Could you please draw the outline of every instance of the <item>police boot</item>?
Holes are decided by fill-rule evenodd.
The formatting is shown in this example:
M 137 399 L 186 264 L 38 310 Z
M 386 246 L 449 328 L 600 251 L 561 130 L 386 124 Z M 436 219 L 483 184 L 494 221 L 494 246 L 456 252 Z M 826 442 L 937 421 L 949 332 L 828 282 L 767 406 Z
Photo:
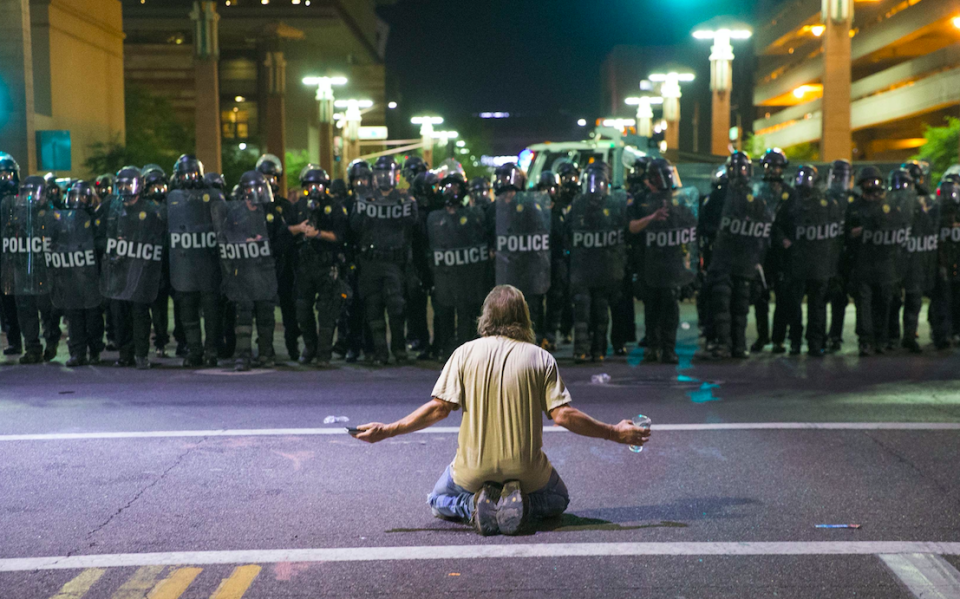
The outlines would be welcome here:
M 305 343 L 305 347 L 298 360 L 299 364 L 303 365 L 307 365 L 311 364 L 314 360 L 316 355 L 316 348 L 310 345 Z
M 151 368 L 151 364 L 147 357 L 136 356 L 135 361 L 136 369 L 141 370 L 147 370 Z
M 660 359 L 661 353 L 659 349 L 652 347 L 648 347 L 644 349 L 643 362 L 648 363 L 657 363 Z
M 712 353 L 712 359 L 718 360 L 731 358 L 732 353 L 728 345 L 721 344 L 717 344 L 714 349 Z
M 86 365 L 87 362 L 84 353 L 73 354 L 65 363 L 65 366 L 69 368 L 74 368 Z
M 93 366 L 101 364 L 101 360 L 100 353 L 98 352 L 91 351 L 89 358 L 87 360 L 87 364 Z
M 291 340 L 287 340 L 286 347 L 290 361 L 297 362 L 301 356 L 297 339 L 293 339 Z
M 872 347 L 869 343 L 861 342 L 859 345 L 859 357 L 868 357 L 873 355 Z
M 20 357 L 19 362 L 20 364 L 25 365 L 40 364 L 43 360 L 43 356 L 42 352 L 28 350 L 24 355 Z
M 765 346 L 769 343 L 769 339 L 765 338 L 759 338 L 751 345 L 750 350 L 752 352 L 758 352 L 762 351 Z
M 43 353 L 43 359 L 45 362 L 49 362 L 55 359 L 57 355 L 59 343 L 57 342 L 47 343 L 46 348 Z
M 189 353 L 189 349 L 187 343 L 182 342 L 178 342 L 176 347 L 175 354 L 178 357 L 186 357 Z
M 22 353 L 22 349 L 20 346 L 11 344 L 3 350 L 3 354 L 7 356 L 18 355 Z
M 922 350 L 919 344 L 915 338 L 909 338 L 905 337 L 902 342 L 902 347 L 906 349 L 912 353 L 917 354 L 922 353 Z
M 250 371 L 251 367 L 251 361 L 249 356 L 241 356 L 236 359 L 235 364 L 234 370 L 238 372 L 245 372 Z
M 829 353 L 834 353 L 840 351 L 842 347 L 842 340 L 837 338 L 831 338 L 828 343 L 826 351 Z
M 202 357 L 198 355 L 190 354 L 183 360 L 182 365 L 185 368 L 198 368 L 204 366 L 204 361 Z
M 678 356 L 675 351 L 671 348 L 662 350 L 661 355 L 661 362 L 665 364 L 678 364 L 679 360 Z
M 781 354 L 786 353 L 786 350 L 783 344 L 778 343 L 774 343 L 770 353 L 777 354 Z
M 802 346 L 798 343 L 799 344 L 791 344 L 790 353 L 790 355 L 794 355 L 795 356 L 800 354 L 802 350 Z

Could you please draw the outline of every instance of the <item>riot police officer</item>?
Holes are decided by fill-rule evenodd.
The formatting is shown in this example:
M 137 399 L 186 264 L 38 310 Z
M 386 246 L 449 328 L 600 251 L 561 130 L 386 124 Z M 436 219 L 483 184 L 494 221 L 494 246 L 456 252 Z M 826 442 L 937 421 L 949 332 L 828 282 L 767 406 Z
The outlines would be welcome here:
M 412 258 L 412 241 L 419 222 L 416 202 L 412 198 L 396 189 L 399 171 L 394 164 L 375 173 L 375 190 L 372 194 L 356 199 L 350 219 L 350 225 L 358 240 L 359 264 L 359 289 L 375 353 L 375 363 L 382 365 L 388 363 L 390 350 L 399 364 L 407 360 L 404 325 L 406 317 L 406 300 L 405 295 Z M 384 316 L 385 311 L 389 319 L 392 346 L 388 349 L 386 335 L 387 323 Z
M 709 223 L 709 229 L 716 232 L 712 257 L 707 272 L 705 287 L 710 298 L 714 332 L 718 341 L 711 357 L 720 359 L 730 357 L 747 358 L 745 332 L 750 302 L 751 288 L 761 268 L 770 242 L 770 236 L 776 208 L 773 198 L 755 194 L 750 184 L 752 165 L 748 154 L 736 151 L 727 160 L 727 177 L 721 209 L 717 211 L 708 204 L 704 205 L 704 216 L 719 221 Z
M 373 350 L 369 332 L 365 319 L 363 304 L 359 289 L 359 264 L 358 239 L 354 232 L 348 227 L 346 238 L 344 273 L 352 291 L 345 305 L 339 336 L 344 338 L 346 352 L 345 359 L 346 363 L 355 363 L 359 358 L 362 351 L 369 359 L 373 359 Z M 348 215 L 352 215 L 357 202 L 366 200 L 373 192 L 373 176 L 369 164 L 362 160 L 355 160 L 347 169 L 347 196 L 344 202 Z
M 141 171 L 135 167 L 125 167 L 118 172 L 116 179 L 116 196 L 102 205 L 101 223 L 103 244 L 100 286 L 103 297 L 115 301 L 112 307 L 115 323 L 116 339 L 120 355 L 117 366 L 129 366 L 135 364 L 138 369 L 149 369 L 150 306 L 157 300 L 163 275 L 162 261 L 166 230 L 165 213 L 162 206 L 143 197 L 145 189 Z
M 221 276 L 216 235 L 211 208 L 217 202 L 222 201 L 222 195 L 218 188 L 208 186 L 206 178 L 214 173 L 204 175 L 202 163 L 193 155 L 182 155 L 175 165 L 172 181 L 174 189 L 167 197 L 170 256 L 170 282 L 175 294 L 175 320 L 181 320 L 186 352 L 183 363 L 184 367 L 216 366 L 223 335 L 222 297 L 220 292 Z M 203 317 L 205 340 L 201 330 L 201 313 Z
M 960 183 L 945 178 L 940 184 L 937 191 L 937 200 L 940 210 L 940 216 L 938 246 L 938 272 L 934 291 L 930 305 L 931 325 L 935 347 L 940 351 L 951 347 L 955 316 L 960 310 Z
M 645 182 L 647 192 L 631 200 L 628 210 L 630 234 L 637 237 L 634 245 L 643 247 L 642 258 L 644 263 L 638 265 L 641 274 L 647 344 L 644 354 L 644 362 L 660 361 L 667 364 L 677 364 L 679 360 L 675 350 L 677 330 L 679 323 L 679 305 L 681 288 L 694 282 L 696 267 L 698 193 L 694 190 L 674 189 L 673 168 L 667 159 L 659 158 L 650 162 L 646 171 Z
M 7 295 L 0 284 L 0 326 L 7 337 L 7 347 L 3 350 L 4 355 L 19 355 L 22 351 L 21 334 L 16 312 L 16 303 L 13 295 Z M 19 165 L 13 157 L 0 151 L 0 204 L 7 196 L 17 196 L 20 184 L 20 172 Z M 0 276 L 1 278 L 4 266 L 0 260 Z
M 157 298 L 151 307 L 151 319 L 154 332 L 154 347 L 158 358 L 166 357 L 165 348 L 169 341 L 169 308 L 170 300 L 173 296 L 173 291 L 170 286 L 170 269 L 169 246 L 165 245 L 163 253 L 162 265 L 163 273 Z M 169 190 L 167 176 L 160 165 L 148 164 L 141 169 L 144 183 L 144 199 L 160 204 L 164 204 Z M 174 301 L 174 335 L 177 342 L 176 355 L 181 357 L 186 355 L 186 341 L 179 316 L 179 309 Z M 183 156 L 174 167 L 175 171 L 183 159 Z M 176 181 L 176 173 L 171 180 Z M 202 170 L 200 175 L 202 183 Z
M 494 188 L 496 199 L 487 210 L 488 237 L 493 240 L 495 256 L 495 285 L 513 285 L 523 293 L 529 308 L 537 343 L 542 343 L 545 333 L 544 310 L 544 297 L 549 289 L 551 281 L 550 254 L 550 232 L 552 224 L 548 197 L 544 193 L 523 191 L 526 186 L 526 177 L 516 164 L 508 163 L 497 168 L 495 174 Z
M 283 243 L 277 247 L 278 253 L 274 255 L 277 271 L 279 305 L 284 331 L 284 341 L 290 361 L 297 361 L 300 355 L 299 348 L 299 339 L 301 335 L 297 321 L 295 285 L 296 258 L 290 243 Z M 263 175 L 271 188 L 273 199 L 271 203 L 266 206 L 268 211 L 273 213 L 275 218 L 285 221 L 292 208 L 291 202 L 280 194 L 280 178 L 284 173 L 281 159 L 271 154 L 265 154 L 258 159 L 255 169 Z
M 817 186 L 817 170 L 811 166 L 800 166 L 795 179 L 796 196 L 790 199 L 781 208 L 775 224 L 775 240 L 783 249 L 785 260 L 783 293 L 776 298 L 784 303 L 790 330 L 791 354 L 799 353 L 802 336 L 802 299 L 807 296 L 807 334 L 808 352 L 811 357 L 823 357 L 826 334 L 826 310 L 825 299 L 828 282 L 836 275 L 840 249 L 842 245 L 845 206 L 834 196 L 827 196 Z
M 830 352 L 840 351 L 843 341 L 842 337 L 846 310 L 849 301 L 849 278 L 854 248 L 850 245 L 854 242 L 845 234 L 840 243 L 836 275 L 828 282 L 827 299 L 831 307 L 831 319 L 826 350 Z M 827 186 L 825 194 L 828 201 L 838 203 L 842 208 L 846 220 L 846 213 L 858 198 L 853 188 L 854 176 L 852 165 L 847 160 L 837 160 L 832 163 L 828 175 Z
M 899 198 L 888 198 L 879 171 L 873 167 L 866 167 L 860 172 L 857 182 L 861 191 L 861 197 L 849 207 L 847 221 L 848 235 L 853 242 L 854 254 L 851 281 L 854 288 L 857 312 L 857 334 L 859 338 L 859 351 L 861 356 L 883 353 L 888 341 L 888 325 L 890 306 L 894 287 L 898 279 L 898 266 L 901 248 L 909 236 L 908 219 L 902 215 Z
M 546 320 L 547 330 L 552 333 L 559 331 L 559 339 L 569 343 L 572 339 L 573 315 L 573 306 L 570 293 L 570 263 L 569 250 L 566 246 L 564 236 L 565 212 L 580 192 L 580 168 L 572 161 L 564 161 L 555 166 L 559 184 L 559 188 L 554 198 L 551 213 L 552 220 L 551 237 L 551 282 L 546 304 Z M 619 344 L 614 342 L 614 349 L 618 350 Z
M 420 284 L 406 286 L 406 307 L 407 323 L 406 340 L 412 351 L 419 352 L 418 359 L 429 359 L 435 357 L 436 349 L 431 343 L 428 322 L 428 304 L 429 292 L 432 287 L 432 273 L 429 260 L 429 244 L 426 233 L 427 221 L 430 212 L 439 208 L 437 197 L 438 178 L 436 174 L 428 170 L 428 165 L 418 157 L 411 157 L 404 165 L 404 176 L 410 185 L 409 192 L 417 204 L 419 221 L 412 239 L 412 260 L 410 276 L 415 275 Z M 378 178 L 390 184 L 392 173 L 397 167 L 395 160 L 389 156 L 380 156 L 374 166 L 374 179 Z
M 917 330 L 923 295 L 932 296 L 937 277 L 938 265 L 938 238 L 940 231 L 940 204 L 934 194 L 929 193 L 926 183 L 926 174 L 919 162 L 913 161 L 904 165 L 900 168 L 906 171 L 913 181 L 913 190 L 916 195 L 910 225 L 910 235 L 902 251 L 901 276 L 902 300 L 899 293 L 895 293 L 894 307 L 902 303 L 903 311 L 903 333 L 901 345 L 912 353 L 922 353 L 917 338 Z M 899 328 L 898 323 L 891 318 L 891 336 Z M 928 309 L 928 320 L 932 320 Z M 893 306 L 890 313 L 894 313 Z
M 904 167 L 892 170 L 888 175 L 888 198 L 893 201 L 893 205 L 899 207 L 901 216 L 905 219 L 907 227 L 912 228 L 919 198 L 915 183 L 909 170 Z M 900 340 L 901 333 L 900 326 L 900 313 L 904 305 L 904 282 L 909 277 L 910 257 L 907 251 L 908 238 L 903 244 L 897 263 L 897 275 L 893 290 L 888 317 L 888 333 L 885 351 L 893 351 Z
M 635 305 L 634 299 L 642 300 L 642 281 L 643 245 L 635 235 L 627 235 L 627 262 L 624 280 L 619 298 L 611 307 L 611 341 L 615 355 L 624 357 L 627 353 L 626 344 L 637 341 Z M 646 184 L 646 173 L 651 161 L 650 157 L 624 152 L 624 187 L 634 202 L 629 202 L 628 213 L 649 190 Z M 646 337 L 641 340 L 640 346 L 646 347 Z
M 703 347 L 695 352 L 694 357 L 700 359 L 711 359 L 718 347 L 712 302 L 712 292 L 706 275 L 712 262 L 713 250 L 722 220 L 722 212 L 729 182 L 727 174 L 729 159 L 727 163 L 717 167 L 712 176 L 709 196 L 701 199 L 698 213 L 699 219 L 697 232 L 700 261 L 699 271 L 697 277 L 700 284 L 700 291 L 697 296 L 697 308 L 700 333 L 705 338 Z
M 299 179 L 303 197 L 295 206 L 301 206 L 296 220 L 301 221 L 297 228 L 297 310 L 299 326 L 304 338 L 304 348 L 298 363 L 305 365 L 316 359 L 320 366 L 328 366 L 331 359 L 334 330 L 345 297 L 338 274 L 340 253 L 346 231 L 348 215 L 346 209 L 337 198 L 328 193 L 330 178 L 323 169 L 314 165 L 306 165 L 300 174 Z M 317 312 L 315 319 L 314 306 Z
M 543 170 L 540 175 L 539 180 L 535 187 L 537 191 L 544 193 L 548 196 L 552 219 L 551 228 L 551 286 L 546 298 L 546 308 L 544 338 L 542 344 L 543 348 L 549 351 L 555 351 L 557 347 L 557 331 L 560 326 L 564 298 L 567 294 L 560 289 L 564 282 L 556 281 L 561 272 L 566 273 L 566 258 L 563 240 L 563 209 L 558 202 L 560 186 L 558 175 L 550 170 Z
M 47 220 L 53 209 L 48 183 L 43 177 L 29 176 L 21 183 L 18 195 L 4 198 L 0 207 L 0 228 L 3 240 L 2 266 L 0 266 L 4 293 L 15 297 L 17 316 L 23 337 L 25 354 L 20 358 L 20 364 L 32 364 L 53 360 L 56 355 L 61 334 L 58 317 L 50 299 L 50 284 L 45 258 L 45 245 L 49 243 L 46 232 Z M 41 322 L 46 348 L 40 342 Z
M 466 179 L 462 169 L 448 169 L 440 180 L 440 192 L 444 202 L 444 208 L 430 212 L 427 224 L 434 280 L 435 343 L 440 361 L 445 360 L 460 345 L 476 337 L 476 321 L 480 314 L 482 301 L 486 294 L 486 274 L 490 257 L 485 228 L 485 214 L 481 208 L 470 205 Z
M 100 355 L 104 348 L 104 322 L 101 308 L 102 300 L 99 287 L 99 270 L 96 254 L 93 208 L 96 200 L 93 186 L 84 181 L 78 181 L 68 189 L 61 209 L 53 212 L 48 220 L 49 251 L 45 255 L 51 286 L 51 300 L 54 307 L 64 312 L 68 328 L 68 346 L 70 357 L 66 363 L 68 367 L 100 364 Z
M 97 207 L 110 196 L 114 194 L 115 179 L 114 175 L 109 173 L 98 176 L 94 184 L 94 188 L 96 196 L 96 202 L 95 207 Z
M 567 213 L 566 231 L 567 245 L 570 251 L 570 279 L 574 316 L 574 357 L 577 362 L 602 361 L 606 355 L 609 317 L 609 307 L 619 294 L 624 274 L 626 258 L 625 247 L 627 197 L 625 192 L 610 193 L 609 169 L 605 163 L 594 163 L 583 173 L 581 192 L 571 205 Z
M 419 156 L 412 156 L 405 161 L 402 168 L 402 175 L 409 187 L 412 187 L 417 176 L 428 171 L 430 166 Z
M 472 205 L 484 210 L 492 202 L 491 195 L 491 186 L 488 177 L 479 176 L 471 179 L 469 183 L 470 189 L 470 200 Z

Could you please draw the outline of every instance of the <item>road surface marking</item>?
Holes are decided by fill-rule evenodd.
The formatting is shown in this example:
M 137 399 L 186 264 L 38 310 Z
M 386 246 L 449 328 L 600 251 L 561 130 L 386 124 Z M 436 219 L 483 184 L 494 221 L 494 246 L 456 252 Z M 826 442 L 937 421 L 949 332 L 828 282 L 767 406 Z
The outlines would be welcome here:
M 229 578 L 223 580 L 220 585 L 210 599 L 240 599 L 261 571 L 261 567 L 257 565 L 246 565 L 235 568 L 233 572 Z
M 186 590 L 198 575 L 202 572 L 202 568 L 180 568 L 175 570 L 166 578 L 162 580 L 156 585 L 148 596 L 148 599 L 178 599 Z
M 107 432 L 18 434 L 0 435 L 0 441 L 99 440 L 137 438 L 215 437 L 258 436 L 294 436 L 347 435 L 343 427 L 323 428 L 232 429 L 197 430 Z M 664 432 L 681 431 L 771 430 L 894 430 L 917 431 L 960 431 L 960 423 L 941 423 L 845 422 L 827 423 L 773 422 L 765 423 L 659 424 L 653 424 L 652 430 Z M 419 431 L 415 434 L 457 434 L 460 427 L 443 427 L 433 427 Z M 567 433 L 567 429 L 555 426 L 547 426 L 543 429 L 545 433 Z
M 100 578 L 105 573 L 105 569 L 94 568 L 85 570 L 64 585 L 58 593 L 50 599 L 81 599 Z
M 907 589 L 918 599 L 960 599 L 960 573 L 948 562 L 939 555 L 919 553 L 910 553 L 897 555 L 880 555 L 879 557 Z
M 157 578 L 164 569 L 165 565 L 144 565 L 137 570 L 111 597 L 111 599 L 145 599 L 147 592 L 157 584 Z
M 472 559 L 526 557 L 656 556 L 749 555 L 859 555 L 925 553 L 940 555 L 960 555 L 960 542 L 925 542 L 873 541 L 869 542 L 675 542 L 651 543 L 564 543 L 419 546 L 210 551 L 85 555 L 0 559 L 0 572 L 66 569 L 135 567 L 144 566 L 235 564 L 269 564 L 287 562 L 427 561 L 445 559 Z

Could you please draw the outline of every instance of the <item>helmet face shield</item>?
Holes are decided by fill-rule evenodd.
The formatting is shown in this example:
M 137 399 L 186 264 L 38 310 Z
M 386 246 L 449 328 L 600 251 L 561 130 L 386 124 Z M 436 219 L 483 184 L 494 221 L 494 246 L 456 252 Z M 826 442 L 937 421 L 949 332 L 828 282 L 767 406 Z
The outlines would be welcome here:
M 143 189 L 142 180 L 137 177 L 119 177 L 116 182 L 116 193 L 125 201 L 129 201 L 137 198 L 142 193 Z
M 581 190 L 583 194 L 590 196 L 597 197 L 607 196 L 609 189 L 609 180 L 605 173 L 598 170 L 589 170 L 583 177 Z
M 0 170 L 0 183 L 10 183 L 15 182 L 16 178 L 16 173 L 12 171 L 8 170 Z
M 948 181 L 941 184 L 940 188 L 938 189 L 937 193 L 941 202 L 951 202 L 955 204 L 960 204 L 960 187 L 953 183 Z
M 799 189 L 804 189 L 809 190 L 814 188 L 815 186 L 817 174 L 814 169 L 805 167 L 798 170 L 795 180 L 795 186 Z
M 43 180 L 36 177 L 29 177 L 21 184 L 19 192 L 21 201 L 31 205 L 43 204 L 47 198 L 47 191 L 46 184 Z
M 463 205 L 470 199 L 462 182 L 455 179 L 450 179 L 445 181 L 441 184 L 440 191 L 442 197 L 445 205 L 454 207 Z
M 64 202 L 64 208 L 69 209 L 78 209 L 90 207 L 93 203 L 93 189 L 88 185 L 84 183 L 80 183 L 72 186 L 67 192 Z
M 251 204 L 269 204 L 273 202 L 273 196 L 271 187 L 267 181 L 261 182 L 246 182 L 242 184 L 239 190 L 239 199 L 247 202 Z
M 870 177 L 860 181 L 860 187 L 864 196 L 864 197 L 879 198 L 885 196 L 885 188 L 882 179 L 879 177 Z
M 849 191 L 853 186 L 853 174 L 852 169 L 842 169 L 832 168 L 828 175 L 827 185 L 829 189 L 837 191 Z
M 516 168 L 511 169 L 504 169 L 497 172 L 494 184 L 494 188 L 497 193 L 509 190 L 522 191 L 524 184 L 524 177 L 521 171 Z
M 400 168 L 394 163 L 388 166 L 378 166 L 374 168 L 373 173 L 374 184 L 382 191 L 388 191 L 394 189 L 398 185 L 400 176 Z
M 327 185 L 323 182 L 308 182 L 303 185 L 303 195 L 313 200 L 318 200 L 327 194 Z

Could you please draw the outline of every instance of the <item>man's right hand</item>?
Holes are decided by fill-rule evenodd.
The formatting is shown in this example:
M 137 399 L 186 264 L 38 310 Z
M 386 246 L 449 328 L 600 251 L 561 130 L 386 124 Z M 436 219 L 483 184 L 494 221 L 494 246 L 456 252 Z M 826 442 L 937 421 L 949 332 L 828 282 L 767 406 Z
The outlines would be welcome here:
M 614 436 L 612 440 L 619 443 L 627 445 L 642 446 L 650 440 L 651 431 L 648 429 L 641 428 L 634 425 L 631 420 L 623 420 L 614 427 Z

